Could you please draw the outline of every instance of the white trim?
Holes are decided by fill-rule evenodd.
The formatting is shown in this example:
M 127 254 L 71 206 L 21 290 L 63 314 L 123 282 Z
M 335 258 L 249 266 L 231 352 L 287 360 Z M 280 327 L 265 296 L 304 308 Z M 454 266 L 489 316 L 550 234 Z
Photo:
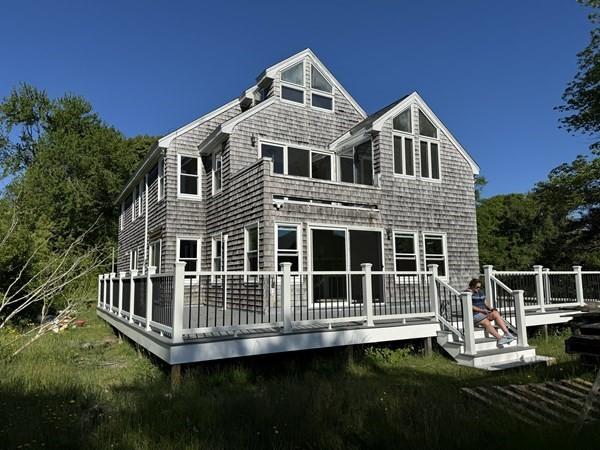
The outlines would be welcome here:
M 244 245 L 243 264 L 243 268 L 244 272 L 253 272 L 248 267 L 248 254 L 250 250 L 248 249 L 249 239 L 248 237 L 251 230 L 256 230 L 257 237 L 256 242 L 257 247 L 255 251 L 257 259 L 257 265 L 256 272 L 260 272 L 260 223 L 257 221 L 244 226 Z M 244 276 L 244 282 L 248 282 L 248 276 Z
M 162 239 L 158 239 L 148 243 L 148 265 L 156 267 L 156 273 L 161 273 L 162 251 Z M 152 264 L 152 260 L 154 255 L 153 246 L 158 243 L 158 264 Z
M 202 185 L 201 178 L 201 166 L 202 162 L 198 156 L 189 155 L 181 154 L 177 154 L 177 198 L 181 199 L 192 200 L 201 200 L 201 189 Z M 196 159 L 197 167 L 197 172 L 196 176 L 197 184 L 197 194 L 193 194 L 181 193 L 181 158 L 183 157 Z M 184 175 L 192 177 L 194 175 Z
M 279 97 L 280 101 L 289 104 L 299 106 L 303 106 L 307 105 L 306 96 L 306 89 L 295 84 L 288 82 L 281 81 L 280 86 L 280 93 Z M 287 99 L 283 97 L 283 87 L 293 90 L 297 91 L 302 93 L 302 102 L 295 102 L 297 101 Z
M 367 117 L 366 113 L 358 103 L 352 97 L 311 50 L 308 48 L 268 68 L 264 72 L 264 76 L 270 78 L 274 79 L 278 71 L 285 67 L 293 65 L 294 62 L 297 62 L 307 57 L 310 58 L 309 62 L 316 65 L 319 71 L 331 81 L 334 87 L 338 89 L 342 95 L 346 98 L 363 118 Z
M 426 267 L 427 265 L 427 253 L 425 244 L 425 240 L 426 236 L 437 237 L 441 237 L 442 239 L 444 261 L 445 263 L 445 275 L 438 277 L 448 282 L 450 270 L 448 264 L 448 258 L 447 235 L 445 232 L 433 231 L 421 231 L 422 238 L 423 252 L 423 261 Z
M 236 98 L 228 103 L 214 110 L 183 126 L 163 137 L 159 139 L 158 143 L 159 147 L 166 148 L 169 146 L 173 139 L 185 133 L 195 127 L 211 119 L 233 107 L 239 104 L 239 98 Z
M 165 182 L 164 178 L 165 176 L 165 172 L 164 157 L 161 156 L 157 162 L 158 166 L 157 183 L 157 203 L 163 200 L 165 196 L 163 190 L 165 187 Z
M 410 105 L 414 103 L 419 106 L 432 122 L 432 123 L 438 127 L 438 136 L 441 129 L 448 139 L 457 149 L 469 164 L 474 174 L 479 174 L 480 169 L 476 162 L 473 159 L 454 137 L 449 131 L 443 123 L 427 105 L 417 92 L 413 92 L 402 101 L 388 111 L 372 123 L 372 129 L 375 131 L 381 131 L 385 122 L 390 118 L 393 117 Z M 333 142 L 337 145 L 343 136 Z
M 176 262 L 186 262 L 187 260 L 191 260 L 191 258 L 187 258 L 183 260 L 180 260 L 180 241 L 196 241 L 196 271 L 188 271 L 184 269 L 184 275 L 190 275 L 195 276 L 196 280 L 201 269 L 201 238 L 197 236 L 188 236 L 184 235 L 176 237 Z
M 308 180 L 322 182 L 337 182 L 334 169 L 335 165 L 335 154 L 329 150 L 316 148 L 302 144 L 284 143 L 271 140 L 265 140 L 259 139 L 257 143 L 257 157 L 262 159 L 262 144 L 280 147 L 283 149 L 283 173 L 274 172 L 274 161 L 271 166 L 272 169 L 271 174 L 272 176 L 291 177 L 303 180 Z M 289 175 L 288 158 L 288 150 L 290 147 L 302 150 L 305 150 L 309 152 L 308 164 L 308 176 L 293 175 Z M 312 154 L 314 153 L 324 154 L 330 156 L 330 179 L 312 178 Z
M 211 168 L 211 192 L 213 196 L 223 191 L 223 150 L 221 149 L 211 154 L 212 161 Z M 217 156 L 220 155 L 221 166 L 220 167 L 220 185 L 219 189 L 216 189 L 216 179 L 215 175 L 216 171 Z
M 137 270 L 138 262 L 138 249 L 137 247 L 135 248 L 130 250 L 129 253 L 129 266 L 130 270 Z
M 290 228 L 296 228 L 296 238 L 298 262 L 298 272 L 303 274 L 303 262 L 302 257 L 303 253 L 302 250 L 303 246 L 302 235 L 302 223 L 300 222 L 293 223 L 287 222 L 274 222 L 274 270 L 279 271 L 280 269 L 277 263 L 279 254 L 278 239 L 278 228 L 280 227 L 292 229 Z M 289 255 L 295 256 L 290 251 Z

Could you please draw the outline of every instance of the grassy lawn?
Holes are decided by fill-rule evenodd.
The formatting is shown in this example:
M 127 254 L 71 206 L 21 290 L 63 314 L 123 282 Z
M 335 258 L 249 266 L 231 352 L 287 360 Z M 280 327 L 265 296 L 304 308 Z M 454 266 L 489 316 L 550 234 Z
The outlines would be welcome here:
M 558 365 L 491 373 L 460 367 L 439 353 L 425 357 L 405 346 L 394 349 L 383 347 L 356 348 L 352 361 L 344 349 L 295 353 L 200 365 L 185 369 L 181 386 L 172 390 L 166 368 L 139 351 L 130 342 L 116 340 L 112 329 L 96 317 L 91 308 L 81 314 L 88 326 L 45 337 L 10 363 L 0 364 L 0 448 L 127 448 L 158 449 L 229 448 L 324 449 L 391 448 L 571 449 L 600 448 L 600 425 L 588 426 L 576 437 L 572 426 L 532 427 L 508 416 L 502 411 L 483 407 L 460 392 L 460 387 L 534 382 L 580 376 L 591 380 L 593 375 L 563 351 L 565 334 L 552 336 L 547 342 L 540 338 L 531 339 L 539 354 L 556 356 Z

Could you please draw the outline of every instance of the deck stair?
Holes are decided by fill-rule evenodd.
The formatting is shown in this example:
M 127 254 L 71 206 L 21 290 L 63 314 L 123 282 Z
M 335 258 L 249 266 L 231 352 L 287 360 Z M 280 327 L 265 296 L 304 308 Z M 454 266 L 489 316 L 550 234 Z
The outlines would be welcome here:
M 543 363 L 548 364 L 553 362 L 553 358 L 537 355 L 534 347 L 528 346 L 519 346 L 516 340 L 507 345 L 499 346 L 495 338 L 487 335 L 483 329 L 475 329 L 475 354 L 469 354 L 465 352 L 465 348 L 464 341 L 449 331 L 439 331 L 437 334 L 437 342 L 458 364 L 471 367 L 492 371 L 501 370 L 539 363 Z

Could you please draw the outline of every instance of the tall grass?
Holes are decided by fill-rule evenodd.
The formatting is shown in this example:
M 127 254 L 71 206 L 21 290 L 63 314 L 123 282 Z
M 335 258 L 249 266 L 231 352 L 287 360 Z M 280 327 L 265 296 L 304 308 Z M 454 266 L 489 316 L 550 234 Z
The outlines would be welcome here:
M 483 407 L 460 392 L 462 386 L 522 383 L 579 376 L 590 377 L 576 360 L 563 352 L 564 335 L 553 335 L 547 342 L 542 338 L 532 338 L 532 343 L 558 359 L 558 364 L 551 367 L 535 367 L 498 373 L 488 373 L 459 366 L 439 353 L 424 357 L 418 350 L 418 344 L 356 348 L 352 360 L 344 349 L 292 353 L 199 365 L 184 370 L 182 382 L 176 389 L 171 387 L 167 369 L 128 342 L 116 339 L 111 329 L 96 317 L 92 307 L 83 313 L 88 325 L 47 337 L 12 361 L 0 364 L 0 448 L 100 448 L 181 449 L 204 448 L 346 449 L 359 448 L 467 448 L 506 449 L 599 448 L 594 443 L 600 442 L 598 427 L 587 427 L 580 436 L 574 436 L 569 426 L 531 427 L 499 411 Z

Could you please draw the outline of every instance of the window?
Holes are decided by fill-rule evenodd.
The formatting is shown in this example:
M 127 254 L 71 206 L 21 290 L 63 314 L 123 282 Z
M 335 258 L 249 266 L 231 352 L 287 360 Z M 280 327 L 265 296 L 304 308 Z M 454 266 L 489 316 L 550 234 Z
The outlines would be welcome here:
M 341 181 L 366 185 L 373 185 L 373 176 L 372 153 L 371 141 L 369 140 L 345 150 L 339 156 L 339 177 Z
M 122 230 L 123 230 L 124 226 L 124 218 L 125 204 L 123 201 L 121 204 L 121 209 L 119 219 L 119 229 Z
M 263 143 L 261 146 L 261 157 L 270 157 L 273 161 L 273 172 L 275 173 L 306 177 L 310 177 L 315 179 L 332 180 L 332 169 L 331 154 L 291 146 L 277 145 Z
M 394 138 L 394 173 L 403 175 L 414 176 L 415 172 L 414 167 L 414 156 L 413 139 L 405 136 L 396 136 L 395 134 Z
M 157 197 L 158 202 L 164 198 L 165 181 L 164 183 L 164 160 L 162 157 L 158 162 L 158 176 Z
M 441 277 L 447 277 L 447 261 L 446 242 L 445 235 L 441 234 L 423 234 L 424 243 L 425 261 L 426 268 L 431 264 L 438 264 L 438 272 Z
M 199 172 L 198 157 L 190 157 L 179 155 L 179 195 L 185 197 L 200 197 L 199 180 Z
M 287 262 L 291 263 L 291 271 L 299 271 L 299 248 L 298 225 L 277 225 L 277 231 L 276 264 L 276 270 L 281 270 L 281 263 Z
M 199 260 L 200 250 L 199 252 L 200 245 L 198 239 L 178 239 L 178 249 L 177 261 L 186 263 L 184 271 L 186 276 L 196 276 L 199 269 Z
M 130 266 L 130 270 L 136 270 L 137 268 L 138 257 L 138 253 L 137 249 L 134 249 L 129 252 Z
M 281 72 L 281 79 L 282 81 L 294 84 L 301 86 L 304 86 L 304 65 L 303 62 L 301 62 Z
M 281 79 L 282 83 L 281 88 L 281 97 L 282 99 L 297 103 L 304 103 L 304 90 L 292 87 L 297 86 L 304 87 L 304 66 L 303 61 L 281 72 Z M 287 85 L 286 83 L 293 85 L 291 86 Z
M 253 225 L 245 228 L 245 252 L 244 271 L 259 271 L 259 244 L 258 225 Z
M 157 180 L 158 176 L 158 164 L 157 162 L 148 173 L 147 177 L 147 183 L 149 187 Z
M 438 133 L 437 129 L 433 123 L 429 119 L 420 109 L 419 111 L 419 133 L 420 135 L 437 139 L 438 137 Z
M 143 208 L 144 188 L 144 184 L 141 180 L 138 186 L 138 194 L 137 205 L 138 203 L 137 212 L 137 217 L 141 217 L 142 215 Z
M 412 127 L 411 108 L 409 108 L 402 112 L 397 116 L 393 120 L 393 130 L 400 131 L 408 133 L 413 133 Z
M 317 90 L 324 91 L 322 92 L 332 93 L 332 86 L 316 67 L 313 65 L 311 65 L 311 88 Z
M 212 253 L 211 262 L 211 267 L 212 271 L 223 271 L 223 242 L 221 238 L 212 238 L 212 244 L 211 255 Z
M 440 180 L 440 168 L 439 145 L 438 143 L 422 140 L 421 139 L 420 146 L 421 168 L 421 177 L 437 180 Z
M 417 242 L 416 233 L 412 232 L 398 232 L 394 234 L 395 271 L 404 272 L 416 272 L 418 269 Z
M 314 93 L 312 93 L 312 106 L 315 107 L 328 110 L 333 110 L 333 98 L 328 96 L 321 95 Z
M 161 252 L 161 241 L 159 240 L 153 242 L 149 244 L 149 266 L 152 266 L 156 268 L 156 272 L 158 273 L 160 272 Z
M 214 194 L 222 190 L 222 152 L 220 151 L 214 154 L 214 160 L 212 174 L 213 175 L 212 182 L 213 180 L 212 187 L 212 193 Z

